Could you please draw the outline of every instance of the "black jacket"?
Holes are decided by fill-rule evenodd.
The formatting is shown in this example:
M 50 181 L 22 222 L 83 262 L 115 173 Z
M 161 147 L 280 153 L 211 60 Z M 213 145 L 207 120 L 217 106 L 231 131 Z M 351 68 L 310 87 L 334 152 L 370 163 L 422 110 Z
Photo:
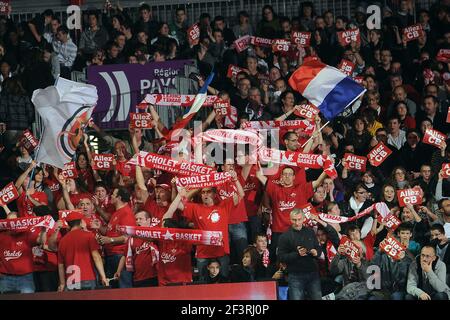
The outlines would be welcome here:
M 322 251 L 321 247 L 312 228 L 304 227 L 300 230 L 295 230 L 291 227 L 284 233 L 280 236 L 278 244 L 278 255 L 279 261 L 287 264 L 287 269 L 288 273 L 318 272 L 319 270 L 317 259 L 321 255 Z M 312 249 L 317 249 L 317 257 L 314 257 L 310 254 L 304 256 L 300 256 L 297 249 L 298 245 L 305 248 L 309 251 Z

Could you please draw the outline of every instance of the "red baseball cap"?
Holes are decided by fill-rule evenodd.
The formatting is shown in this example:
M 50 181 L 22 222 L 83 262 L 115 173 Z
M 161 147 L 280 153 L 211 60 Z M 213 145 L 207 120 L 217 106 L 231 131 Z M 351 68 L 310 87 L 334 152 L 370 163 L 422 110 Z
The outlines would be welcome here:
M 71 211 L 67 216 L 65 219 L 68 222 L 77 220 L 81 220 L 85 217 L 84 216 L 81 212 L 77 211 Z

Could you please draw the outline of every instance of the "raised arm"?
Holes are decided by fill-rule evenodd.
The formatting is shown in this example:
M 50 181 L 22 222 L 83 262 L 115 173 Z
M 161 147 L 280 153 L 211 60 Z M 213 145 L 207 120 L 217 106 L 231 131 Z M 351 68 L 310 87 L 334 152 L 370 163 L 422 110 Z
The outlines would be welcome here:
M 315 189 L 321 185 L 327 176 L 326 172 L 324 170 L 319 177 L 315 180 L 312 182 L 312 186 L 314 190 Z
M 164 215 L 162 219 L 164 221 L 163 224 L 164 226 L 165 224 L 165 220 L 168 219 L 172 219 L 173 217 L 173 215 L 177 209 L 182 210 L 184 210 L 184 206 L 182 202 L 182 198 L 186 195 L 186 191 L 183 187 L 180 191 L 180 192 L 171 204 L 168 209 Z
M 15 186 L 19 193 L 19 196 L 22 192 L 22 186 L 24 182 L 29 174 L 36 166 L 36 162 L 33 160 L 29 166 L 19 177 L 16 181 L 15 184 Z

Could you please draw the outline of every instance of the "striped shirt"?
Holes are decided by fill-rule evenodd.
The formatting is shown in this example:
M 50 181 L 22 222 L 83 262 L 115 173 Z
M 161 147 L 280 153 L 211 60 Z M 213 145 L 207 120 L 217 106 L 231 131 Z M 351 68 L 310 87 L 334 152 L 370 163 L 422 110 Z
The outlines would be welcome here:
M 77 47 L 70 38 L 66 43 L 62 43 L 61 41 L 57 40 L 53 42 L 53 47 L 54 51 L 57 55 L 59 63 L 67 67 L 72 67 L 73 64 L 77 55 Z

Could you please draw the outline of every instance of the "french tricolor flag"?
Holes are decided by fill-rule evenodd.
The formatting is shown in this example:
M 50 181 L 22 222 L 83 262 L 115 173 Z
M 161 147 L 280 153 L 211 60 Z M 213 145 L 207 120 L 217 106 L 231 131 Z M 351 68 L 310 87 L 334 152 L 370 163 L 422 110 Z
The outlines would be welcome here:
M 295 90 L 299 92 L 314 105 L 319 108 L 323 115 L 330 121 L 359 98 L 367 90 L 336 68 L 327 65 L 315 58 L 307 58 L 304 62 L 292 75 L 289 80 L 289 85 Z
M 182 129 L 186 127 L 189 122 L 190 122 L 200 109 L 205 102 L 207 98 L 207 89 L 214 77 L 216 73 L 212 72 L 205 81 L 203 86 L 199 90 L 192 105 L 183 116 L 181 120 L 175 123 L 169 133 L 165 134 L 166 140 L 171 140 L 170 138 L 173 132 L 178 129 Z

